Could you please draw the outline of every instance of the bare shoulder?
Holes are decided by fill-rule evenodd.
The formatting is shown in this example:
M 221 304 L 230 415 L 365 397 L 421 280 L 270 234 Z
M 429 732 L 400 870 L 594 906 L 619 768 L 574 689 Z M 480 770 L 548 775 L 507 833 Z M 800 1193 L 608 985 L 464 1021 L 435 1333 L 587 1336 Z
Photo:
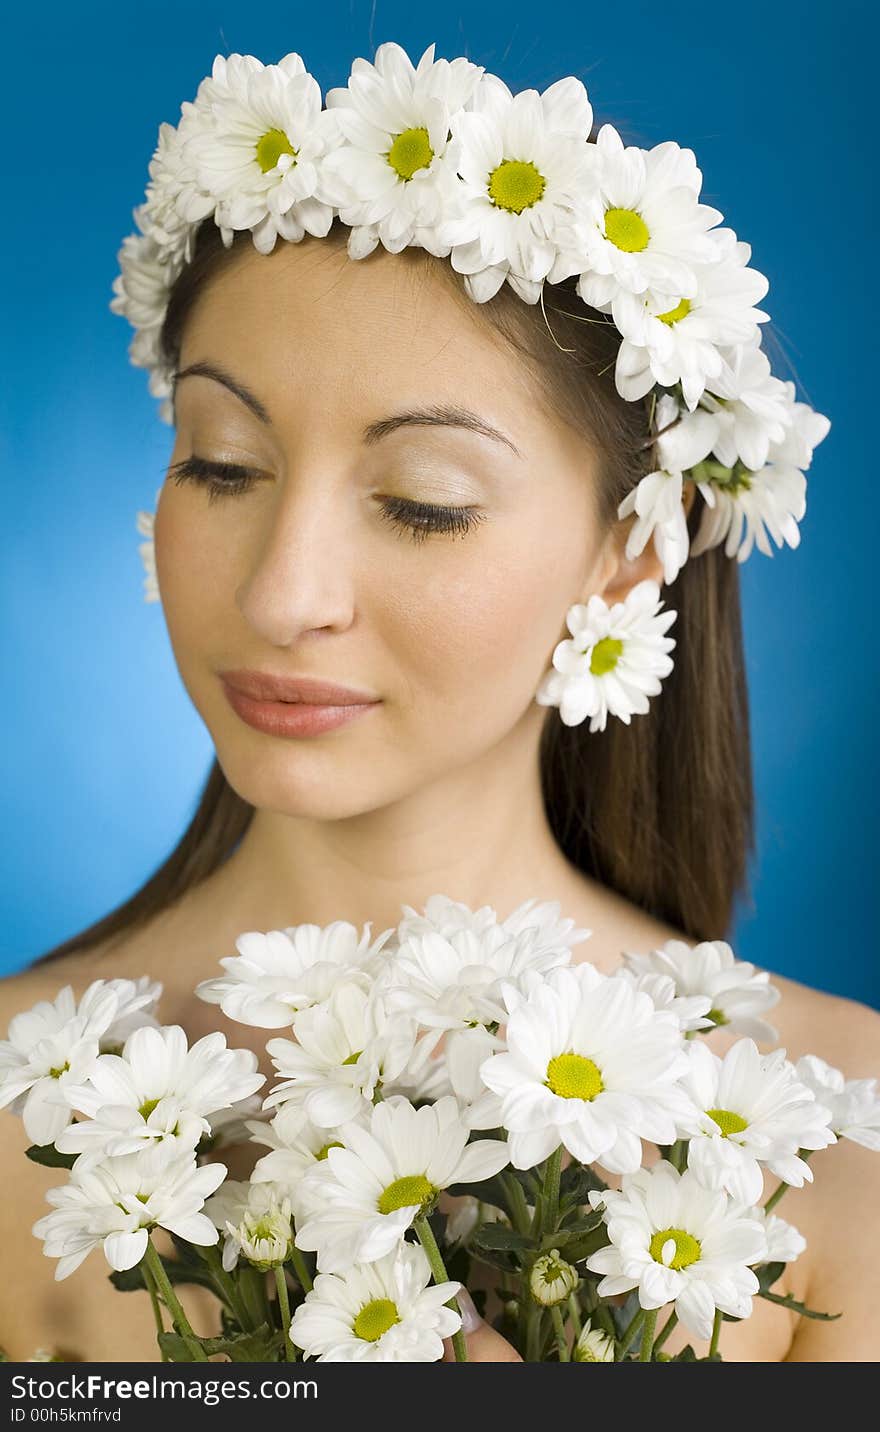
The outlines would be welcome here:
M 806 1054 L 815 1054 L 841 1070 L 850 1078 L 880 1076 L 880 1012 L 863 1003 L 847 997 L 822 991 L 771 971 L 771 982 L 780 990 L 780 1001 L 769 1016 L 779 1031 L 780 1043 L 785 1046 L 790 1059 L 795 1060 Z

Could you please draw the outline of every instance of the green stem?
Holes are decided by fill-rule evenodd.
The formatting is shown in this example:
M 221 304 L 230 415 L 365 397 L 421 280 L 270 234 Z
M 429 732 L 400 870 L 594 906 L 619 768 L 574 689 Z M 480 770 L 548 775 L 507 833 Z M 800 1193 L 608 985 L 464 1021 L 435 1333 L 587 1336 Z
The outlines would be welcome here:
M 211 1256 L 205 1258 L 213 1281 L 220 1297 L 224 1301 L 243 1331 L 253 1330 L 258 1324 L 254 1323 L 240 1295 L 234 1277 L 223 1268 L 221 1258 L 216 1249 L 210 1249 L 205 1252 Z
M 252 1320 L 254 1329 L 258 1328 L 264 1323 L 270 1322 L 264 1275 L 253 1265 L 239 1261 L 239 1285 L 245 1305 Z
M 642 1330 L 642 1337 L 639 1362 L 651 1362 L 654 1342 L 654 1335 L 657 1317 L 657 1309 L 646 1310 Z
M 289 1335 L 291 1319 L 289 1297 L 285 1271 L 283 1265 L 276 1265 L 274 1270 L 275 1280 L 284 1338 L 283 1361 L 294 1361 L 293 1350 Z
M 538 1362 L 540 1358 L 542 1323 L 541 1311 L 536 1305 L 532 1304 L 527 1311 L 526 1320 L 526 1346 L 525 1361 L 530 1362 Z
M 291 1246 L 290 1258 L 303 1291 L 307 1293 L 312 1290 L 313 1284 L 304 1259 L 301 1252 L 295 1246 Z
M 660 1349 L 678 1322 L 678 1316 L 674 1309 L 669 1318 L 655 1339 L 654 1344 L 654 1352 Z
M 645 1315 L 643 1310 L 639 1308 L 618 1340 L 616 1360 L 620 1361 L 624 1360 L 629 1347 L 636 1333 L 641 1326 Z
M 551 1314 L 559 1355 L 559 1362 L 570 1362 L 570 1355 L 565 1332 L 565 1325 L 560 1305 L 554 1305 L 551 1310 Z
M 542 1234 L 555 1230 L 559 1214 L 559 1197 L 561 1162 L 563 1147 L 561 1143 L 548 1159 L 544 1176 L 544 1208 Z
M 157 1330 L 157 1335 L 161 1337 L 165 1331 L 164 1322 L 155 1282 L 145 1262 L 143 1262 L 141 1269 L 145 1284 L 150 1297 L 152 1307 Z M 161 1362 L 168 1361 L 166 1352 L 160 1341 Z
M 510 1214 L 515 1230 L 525 1235 L 529 1235 L 531 1222 L 524 1190 L 519 1180 L 512 1175 L 508 1174 L 502 1176 L 504 1186 L 507 1190 L 510 1206 Z
M 583 1329 L 577 1294 L 572 1292 L 569 1297 L 568 1304 L 570 1317 L 573 1324 L 575 1339 L 579 1338 Z
M 448 1275 L 437 1243 L 427 1217 L 423 1215 L 414 1220 L 414 1227 L 422 1247 L 428 1259 L 434 1280 L 438 1284 L 448 1281 Z M 452 1341 L 456 1362 L 465 1362 L 469 1361 L 464 1331 L 460 1328 L 452 1337 Z M 456 1311 L 461 1312 L 454 1296 L 445 1305 Z
M 712 1357 L 717 1353 L 722 1323 L 722 1313 L 720 1309 L 716 1309 L 710 1346 L 709 1351 L 709 1356 Z
M 191 1354 L 193 1361 L 207 1362 L 208 1358 L 197 1336 L 194 1332 L 168 1278 L 161 1259 L 149 1237 L 144 1259 L 158 1291 L 170 1313 L 176 1330 L 183 1340 Z

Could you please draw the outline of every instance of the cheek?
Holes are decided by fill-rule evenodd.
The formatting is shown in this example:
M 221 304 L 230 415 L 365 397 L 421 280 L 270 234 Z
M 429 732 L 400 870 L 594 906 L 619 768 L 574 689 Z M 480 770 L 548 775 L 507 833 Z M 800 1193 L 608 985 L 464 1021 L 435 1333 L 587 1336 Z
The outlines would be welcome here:
M 170 493 L 165 490 L 157 510 L 154 531 L 156 566 L 164 616 L 175 655 L 182 672 L 189 656 L 205 650 L 205 637 L 217 629 L 218 612 L 228 607 L 230 574 L 229 556 L 212 533 L 212 524 L 198 521 L 197 515 L 189 510 L 190 500 L 187 494 Z
M 405 599 L 395 603 L 393 618 L 398 634 L 394 641 L 413 686 L 412 701 L 417 705 L 420 694 L 448 713 L 482 700 L 499 715 L 515 716 L 550 663 L 555 643 L 565 635 L 565 612 L 578 599 L 589 574 L 590 549 L 589 534 L 552 531 L 540 523 L 517 523 L 515 529 L 490 537 L 487 524 L 471 539 L 456 539 L 457 555 L 439 553 L 433 558 L 428 543 L 423 553 L 424 575 L 414 575 L 405 587 Z

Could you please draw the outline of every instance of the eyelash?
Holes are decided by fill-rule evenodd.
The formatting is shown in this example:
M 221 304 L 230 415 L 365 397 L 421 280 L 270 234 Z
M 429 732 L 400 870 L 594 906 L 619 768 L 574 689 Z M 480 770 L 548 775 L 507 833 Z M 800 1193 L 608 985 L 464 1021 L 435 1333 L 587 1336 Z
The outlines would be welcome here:
M 383 517 L 400 530 L 405 530 L 416 543 L 423 542 L 429 534 L 465 534 L 485 518 L 485 514 L 474 507 L 436 505 L 395 497 L 382 499 L 381 509 Z M 194 454 L 170 466 L 169 475 L 176 484 L 193 481 L 206 487 L 209 504 L 223 497 L 240 494 L 250 489 L 258 479 L 258 474 L 237 464 L 209 461 Z

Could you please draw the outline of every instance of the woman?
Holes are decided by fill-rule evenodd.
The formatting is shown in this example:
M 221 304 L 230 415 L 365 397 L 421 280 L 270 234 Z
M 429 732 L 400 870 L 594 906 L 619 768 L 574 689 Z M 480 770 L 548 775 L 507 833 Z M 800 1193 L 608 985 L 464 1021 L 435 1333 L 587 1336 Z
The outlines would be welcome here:
M 719 545 L 690 558 L 662 595 L 677 613 L 675 666 L 647 713 L 590 733 L 534 699 L 570 606 L 597 593 L 611 606 L 645 579 L 665 580 L 657 543 L 626 553 L 634 519 L 616 510 L 652 466 L 651 405 L 621 399 L 612 375 L 620 334 L 584 307 L 572 276 L 546 289 L 546 313 L 505 286 L 490 301 L 473 304 L 449 262 L 415 246 L 351 262 L 343 223 L 260 254 L 242 229 L 228 249 L 208 222 L 172 291 L 161 335 L 162 357 L 172 371 L 175 444 L 154 522 L 156 577 L 178 672 L 215 745 L 216 759 L 194 821 L 167 862 L 127 904 L 3 985 L 0 1024 L 69 981 L 77 994 L 95 977 L 149 974 L 163 983 L 162 1018 L 196 1037 L 214 1028 L 263 1055 L 263 1040 L 193 997 L 241 932 L 342 918 L 384 929 L 436 891 L 505 914 L 529 896 L 552 900 L 593 935 L 573 954 L 610 973 L 624 951 L 647 952 L 672 939 L 723 939 L 752 847 L 752 795 L 736 567 Z M 814 1155 L 815 1187 L 788 1192 L 785 1211 L 809 1242 L 785 1286 L 800 1300 L 846 1317 L 831 1323 L 807 1321 L 760 1299 L 750 1320 L 724 1326 L 723 1356 L 738 1361 L 873 1360 L 880 1347 L 872 1290 L 880 1267 L 877 1160 L 851 1142 Z M 149 1300 L 113 1291 L 99 1257 L 56 1285 L 30 1229 L 57 1174 L 24 1161 L 21 1125 L 2 1119 L 3 1166 L 17 1170 L 0 1215 L 6 1269 L 0 1343 L 18 1359 L 45 1345 L 88 1361 L 156 1358 Z M 774 976 L 783 994 L 776 1024 L 790 1059 L 815 1051 L 853 1077 L 874 1072 L 880 1022 L 869 1008 Z M 469 1336 L 473 1360 L 517 1360 L 510 1346 L 485 1323 Z M 182 1296 L 198 1332 L 212 1331 L 213 1301 L 190 1288 Z M 280 692 L 314 709 L 281 717 L 254 698 Z M 693 538 L 704 502 L 689 482 L 682 502 Z M 733 1041 L 718 1027 L 708 1041 L 721 1054 Z M 672 1353 L 689 1339 L 678 1328 L 665 1345 Z

